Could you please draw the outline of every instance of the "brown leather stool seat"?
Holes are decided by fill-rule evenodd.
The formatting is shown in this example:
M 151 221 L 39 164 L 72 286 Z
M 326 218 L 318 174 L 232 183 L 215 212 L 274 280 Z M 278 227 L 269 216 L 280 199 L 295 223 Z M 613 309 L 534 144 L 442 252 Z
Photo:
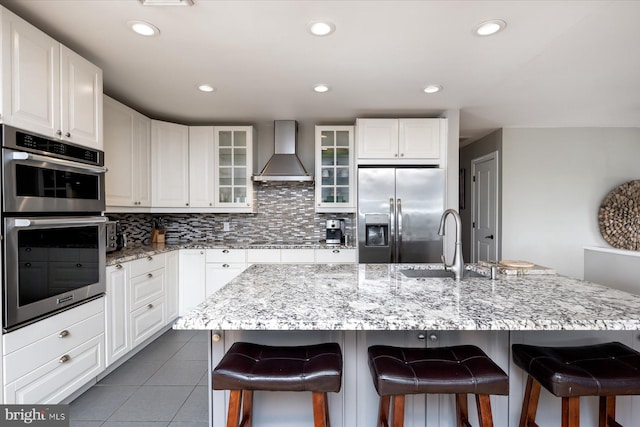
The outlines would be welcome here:
M 342 373 L 342 354 L 338 343 L 327 343 L 304 346 L 269 346 L 243 342 L 235 342 L 214 370 L 212 376 L 213 390 L 231 390 L 227 426 L 251 426 L 253 391 L 305 391 L 312 392 L 315 427 L 329 426 L 327 392 L 337 392 L 341 389 Z M 244 415 L 240 421 L 240 409 Z
M 378 426 L 389 425 L 390 406 L 393 402 L 392 409 L 393 427 L 402 427 L 404 420 L 404 400 L 406 394 L 455 394 L 458 421 L 457 426 L 470 426 L 468 416 L 467 393 L 476 395 L 480 427 L 489 427 L 493 425 L 489 395 L 507 395 L 509 391 L 508 375 L 479 348 L 471 345 L 458 346 L 434 348 L 407 348 L 388 346 L 373 346 L 368 349 L 369 365 L 376 390 L 381 397 L 378 420 Z
M 562 426 L 579 427 L 579 396 L 600 396 L 599 427 L 621 426 L 615 420 L 615 398 L 619 395 L 640 395 L 640 353 L 619 342 L 611 342 L 602 344 L 566 347 L 547 347 L 518 344 L 512 346 L 513 361 L 528 374 L 520 423 L 520 427 L 534 426 L 538 400 L 541 386 L 556 396 L 562 397 Z

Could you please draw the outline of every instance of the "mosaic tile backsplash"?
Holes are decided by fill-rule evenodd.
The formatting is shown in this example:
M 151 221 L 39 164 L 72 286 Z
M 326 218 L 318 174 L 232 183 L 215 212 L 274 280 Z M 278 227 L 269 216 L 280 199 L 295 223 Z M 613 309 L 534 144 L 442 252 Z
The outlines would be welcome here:
M 242 243 L 261 242 L 276 244 L 297 243 L 317 243 L 325 238 L 325 220 L 341 218 L 345 220 L 345 231 L 350 243 L 355 235 L 355 214 L 315 214 L 314 203 L 315 197 L 313 184 L 307 183 L 264 183 L 256 185 L 258 206 L 257 213 L 247 214 L 224 213 L 220 214 L 166 214 L 112 213 L 107 214 L 110 219 L 120 220 L 129 243 L 145 243 L 150 237 L 153 218 L 160 216 L 167 230 L 166 238 L 168 243 L 177 242 L 238 242 Z M 229 231 L 223 231 L 224 222 L 229 222 Z

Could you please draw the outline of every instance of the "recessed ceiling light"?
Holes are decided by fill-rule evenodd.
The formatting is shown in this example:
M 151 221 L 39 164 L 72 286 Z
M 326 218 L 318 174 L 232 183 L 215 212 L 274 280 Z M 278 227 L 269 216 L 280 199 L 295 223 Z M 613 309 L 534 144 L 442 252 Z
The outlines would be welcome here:
M 308 29 L 313 35 L 320 36 L 326 36 L 332 34 L 335 30 L 335 24 L 329 21 L 321 20 L 313 20 L 308 25 Z
M 330 87 L 328 85 L 324 84 L 317 84 L 313 86 L 313 90 L 318 93 L 324 93 L 329 91 L 330 89 Z
M 212 86 L 208 84 L 200 84 L 202 85 L 198 85 L 198 89 L 203 92 L 211 92 L 215 91 L 215 88 Z
M 437 84 L 429 84 L 423 88 L 423 91 L 428 94 L 431 94 L 436 93 L 442 90 L 442 86 Z
M 126 22 L 130 29 L 140 35 L 145 36 L 156 36 L 160 34 L 159 29 L 155 26 L 149 23 L 142 21 L 134 20 L 130 20 Z
M 502 30 L 506 27 L 506 22 L 502 20 L 496 19 L 495 20 L 491 20 L 483 22 L 476 26 L 474 30 L 475 34 L 479 36 L 487 36 L 495 34 Z

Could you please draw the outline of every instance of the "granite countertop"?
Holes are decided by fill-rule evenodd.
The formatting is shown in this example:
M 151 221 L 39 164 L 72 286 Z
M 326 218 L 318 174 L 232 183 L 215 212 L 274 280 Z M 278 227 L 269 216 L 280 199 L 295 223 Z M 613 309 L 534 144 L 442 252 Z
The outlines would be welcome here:
M 149 244 L 132 244 L 118 251 L 107 253 L 106 262 L 107 266 L 123 262 L 127 262 L 165 252 L 181 249 L 322 249 L 327 248 L 354 249 L 356 246 L 332 245 L 321 242 L 266 242 L 262 241 L 242 242 L 224 242 L 216 241 L 195 243 L 190 241 L 183 242 L 170 242 L 162 244 L 151 243 Z
M 497 281 L 486 278 L 470 278 L 458 282 L 449 278 L 407 278 L 398 270 L 402 268 L 441 268 L 439 264 L 396 265 L 390 264 L 345 264 L 323 265 L 264 264 L 254 265 L 176 322 L 174 329 L 245 330 L 640 330 L 640 296 L 599 285 L 558 275 L 499 275 Z

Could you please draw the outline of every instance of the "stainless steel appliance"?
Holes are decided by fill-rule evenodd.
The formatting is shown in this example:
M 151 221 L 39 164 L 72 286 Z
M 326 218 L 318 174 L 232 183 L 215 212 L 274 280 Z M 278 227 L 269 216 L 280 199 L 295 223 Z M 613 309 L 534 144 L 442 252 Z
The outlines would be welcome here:
M 101 215 L 105 208 L 103 152 L 38 135 L 2 124 L 2 237 L 3 276 L 2 281 L 3 303 L 3 327 L 6 331 L 15 329 L 104 293 L 105 289 L 106 225 L 107 218 Z
M 325 226 L 326 230 L 326 244 L 339 244 L 343 243 L 343 239 L 345 234 L 345 227 L 344 220 L 340 219 L 334 219 L 330 220 L 326 220 Z
M 123 232 L 122 227 L 119 221 L 108 221 L 105 223 L 106 235 L 106 252 L 113 252 L 121 249 L 126 246 L 126 238 Z
M 444 210 L 444 170 L 435 168 L 399 167 L 359 167 L 358 172 L 358 233 L 359 263 L 407 263 L 440 262 L 442 253 L 442 238 L 438 234 L 440 218 Z
M 4 276 L 3 280 L 4 302 L 4 330 L 11 330 L 93 297 L 97 296 L 105 292 L 105 245 L 106 237 L 105 226 L 107 218 L 103 216 L 82 216 L 76 217 L 4 217 Z
M 3 124 L 2 129 L 3 184 L 2 209 L 5 214 L 69 212 L 90 212 L 95 213 L 103 211 L 105 207 L 104 166 L 104 156 L 102 151 L 79 146 L 65 142 L 54 140 L 8 126 Z

